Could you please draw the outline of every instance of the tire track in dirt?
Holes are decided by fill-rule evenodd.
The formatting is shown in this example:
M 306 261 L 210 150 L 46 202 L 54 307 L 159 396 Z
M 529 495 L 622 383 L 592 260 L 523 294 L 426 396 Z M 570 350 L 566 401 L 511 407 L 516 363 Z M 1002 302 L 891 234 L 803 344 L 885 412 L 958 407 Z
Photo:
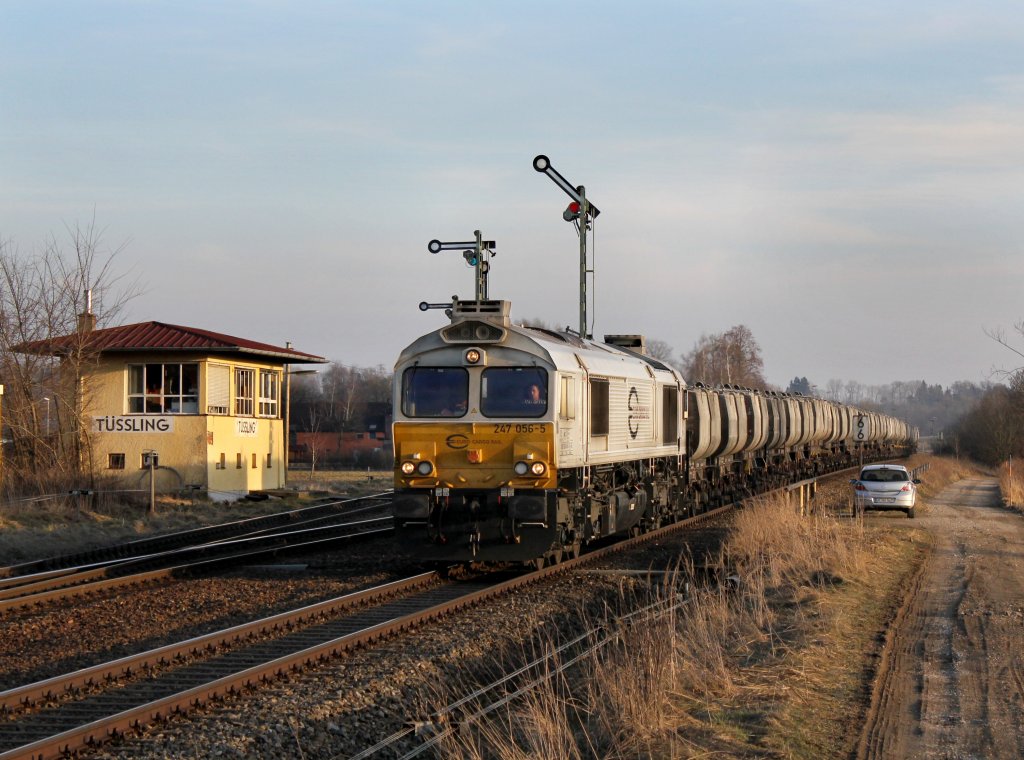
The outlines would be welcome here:
M 887 634 L 856 756 L 862 760 L 877 758 L 1016 758 L 1024 755 L 1024 587 L 1024 518 L 1001 507 L 998 488 L 993 479 L 972 478 L 951 486 L 932 502 L 917 524 L 933 532 L 933 548 L 908 587 L 907 594 Z

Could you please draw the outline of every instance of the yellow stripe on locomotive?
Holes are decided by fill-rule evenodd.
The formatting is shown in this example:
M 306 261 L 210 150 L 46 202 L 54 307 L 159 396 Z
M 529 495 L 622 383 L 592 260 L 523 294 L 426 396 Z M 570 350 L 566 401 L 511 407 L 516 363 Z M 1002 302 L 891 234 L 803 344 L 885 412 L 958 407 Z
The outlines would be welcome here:
M 485 490 L 505 488 L 522 489 L 552 489 L 556 487 L 557 475 L 554 459 L 555 424 L 551 422 L 523 421 L 490 421 L 459 423 L 395 422 L 393 431 L 395 450 L 395 489 L 426 489 L 447 488 Z

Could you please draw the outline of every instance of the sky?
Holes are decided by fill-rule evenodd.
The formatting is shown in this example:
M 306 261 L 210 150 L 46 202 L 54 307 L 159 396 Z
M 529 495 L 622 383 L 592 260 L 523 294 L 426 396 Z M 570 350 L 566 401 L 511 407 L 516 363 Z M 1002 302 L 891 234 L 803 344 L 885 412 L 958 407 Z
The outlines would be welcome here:
M 419 312 L 417 303 L 472 298 L 475 277 L 458 252 L 428 253 L 429 240 L 470 241 L 476 229 L 496 244 L 488 295 L 511 301 L 513 317 L 578 328 L 579 242 L 561 214 L 569 198 L 531 164 L 539 153 L 602 210 L 593 233 L 592 333 L 641 333 L 686 354 L 702 336 L 746 324 L 760 344 L 768 381 L 783 387 L 798 375 L 821 387 L 834 378 L 876 385 L 901 380 L 984 382 L 1019 358 L 985 335 L 999 328 L 1024 349 L 1014 325 L 1024 319 L 1024 15 L 1014 2 L 793 2 L 716 0 L 677 2 L 274 2 L 63 2 L 4 0 L 0 6 L 0 234 L 8 252 L 31 258 L 52 238 L 66 245 L 69 228 L 96 223 L 103 247 L 142 287 L 121 321 L 161 320 L 294 348 L 349 365 L 392 367 L 403 346 L 447 322 L 442 311 Z

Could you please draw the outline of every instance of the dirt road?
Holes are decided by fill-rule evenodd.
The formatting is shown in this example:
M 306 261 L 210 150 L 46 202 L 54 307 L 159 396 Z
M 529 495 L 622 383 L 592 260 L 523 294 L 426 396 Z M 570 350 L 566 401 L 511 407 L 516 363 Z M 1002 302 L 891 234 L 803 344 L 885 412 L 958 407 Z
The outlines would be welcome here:
M 936 545 L 921 569 L 888 637 L 857 758 L 1024 758 L 1024 618 L 1024 517 L 1001 507 L 998 486 L 994 479 L 973 478 L 958 482 L 930 501 L 928 510 L 919 510 L 915 524 L 933 531 Z M 898 519 L 893 514 L 878 519 Z

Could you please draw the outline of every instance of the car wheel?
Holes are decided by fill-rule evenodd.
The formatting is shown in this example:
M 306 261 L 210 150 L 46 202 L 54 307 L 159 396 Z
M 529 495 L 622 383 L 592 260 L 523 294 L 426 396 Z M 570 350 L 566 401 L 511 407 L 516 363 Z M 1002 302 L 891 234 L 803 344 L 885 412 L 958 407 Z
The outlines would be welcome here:
M 913 519 L 915 516 L 915 509 L 912 507 L 906 510 L 906 514 L 908 518 Z

